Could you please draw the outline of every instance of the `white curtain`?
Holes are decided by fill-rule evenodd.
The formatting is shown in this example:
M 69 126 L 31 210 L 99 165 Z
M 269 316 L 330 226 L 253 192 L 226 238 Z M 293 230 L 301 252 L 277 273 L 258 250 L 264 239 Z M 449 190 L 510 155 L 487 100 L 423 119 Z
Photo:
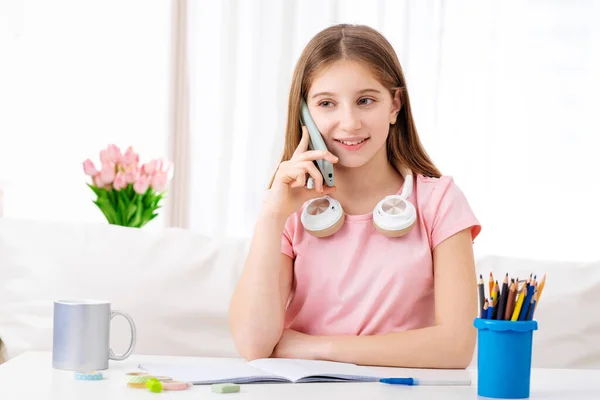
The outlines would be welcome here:
M 171 3 L 167 1 L 148 2 L 140 0 L 95 2 L 71 0 L 0 0 L 0 192 L 4 192 L 4 217 L 32 219 L 105 222 L 104 217 L 92 202 L 94 195 L 85 183 L 90 181 L 83 174 L 82 163 L 87 157 L 99 163 L 99 151 L 110 143 L 126 148 L 131 144 L 144 162 L 167 155 L 169 116 Z M 150 223 L 159 229 L 163 223 L 164 213 Z
M 476 255 L 495 254 L 552 259 L 599 259 L 600 189 L 598 152 L 600 125 L 595 115 L 600 105 L 600 47 L 599 4 L 593 1 L 401 1 L 305 1 L 190 1 L 188 14 L 190 90 L 190 228 L 210 234 L 234 236 L 250 236 L 267 185 L 282 151 L 288 91 L 293 67 L 304 45 L 321 29 L 339 22 L 367 24 L 377 29 L 387 37 L 396 49 L 405 73 L 419 133 L 434 162 L 463 189 L 484 228 L 475 246 Z

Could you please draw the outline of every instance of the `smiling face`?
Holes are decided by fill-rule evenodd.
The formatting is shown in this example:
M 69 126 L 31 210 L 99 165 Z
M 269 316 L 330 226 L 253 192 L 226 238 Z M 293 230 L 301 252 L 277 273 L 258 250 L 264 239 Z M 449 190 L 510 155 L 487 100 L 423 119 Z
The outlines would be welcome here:
M 386 157 L 386 142 L 391 122 L 394 123 L 400 107 L 399 93 L 394 99 L 389 90 L 380 83 L 370 69 L 357 62 L 342 60 L 334 63 L 316 74 L 307 95 L 307 102 L 311 116 L 322 135 L 329 150 L 339 158 L 338 166 L 353 168 L 362 166 L 378 157 Z

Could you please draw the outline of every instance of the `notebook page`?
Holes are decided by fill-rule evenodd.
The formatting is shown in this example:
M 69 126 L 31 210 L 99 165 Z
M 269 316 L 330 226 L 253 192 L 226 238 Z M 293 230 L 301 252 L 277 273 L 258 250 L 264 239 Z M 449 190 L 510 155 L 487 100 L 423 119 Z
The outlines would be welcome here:
M 260 359 L 249 362 L 250 365 L 271 373 L 284 376 L 293 382 L 306 381 L 328 381 L 345 380 L 368 381 L 377 381 L 379 378 L 378 374 L 366 367 L 360 366 L 353 364 L 319 360 L 286 359 L 280 358 L 269 358 L 265 359 Z
M 238 383 L 261 382 L 288 382 L 285 378 L 276 374 L 264 371 L 250 365 L 243 359 L 195 358 L 179 364 L 169 363 L 144 362 L 139 364 L 139 368 L 155 376 L 168 376 L 175 380 L 191 382 L 195 384 L 207 384 L 229 382 Z

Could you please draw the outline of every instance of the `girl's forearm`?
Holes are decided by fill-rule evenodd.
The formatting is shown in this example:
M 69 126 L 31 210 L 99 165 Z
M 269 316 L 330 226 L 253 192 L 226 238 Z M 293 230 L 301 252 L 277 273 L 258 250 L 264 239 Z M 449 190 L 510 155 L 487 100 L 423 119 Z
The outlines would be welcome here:
M 263 215 L 258 219 L 245 265 L 231 301 L 229 314 L 231 330 L 235 344 L 243 358 L 250 359 L 268 357 L 277 343 L 281 335 L 283 327 L 284 311 L 281 300 L 280 288 L 281 256 L 281 240 L 285 219 L 272 215 Z
M 363 365 L 416 368 L 466 368 L 472 360 L 476 337 L 476 330 L 471 326 L 463 326 L 453 329 L 439 325 L 420 329 L 369 336 L 348 336 L 320 337 L 323 352 L 318 358 L 336 361 L 353 363 Z

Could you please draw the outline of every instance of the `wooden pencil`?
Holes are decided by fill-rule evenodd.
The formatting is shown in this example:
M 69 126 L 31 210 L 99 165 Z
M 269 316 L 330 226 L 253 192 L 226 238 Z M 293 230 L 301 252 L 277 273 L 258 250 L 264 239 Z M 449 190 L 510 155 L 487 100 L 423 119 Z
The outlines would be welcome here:
M 507 303 L 504 316 L 504 320 L 510 320 L 513 312 L 514 308 L 516 293 L 516 287 L 517 283 L 513 282 L 510 287 L 508 294 Z
M 526 289 L 524 301 L 524 302 L 517 320 L 526 320 L 527 315 L 533 298 L 535 286 L 531 284 L 530 284 L 526 286 Z
M 519 292 L 518 296 L 517 297 L 514 310 L 511 319 L 511 321 L 517 321 L 525 298 L 526 296 L 527 286 L 528 285 L 524 284 Z
M 478 288 L 479 295 L 480 311 L 480 318 L 484 318 L 485 317 L 484 310 L 484 303 L 485 299 L 484 288 L 484 282 L 481 274 L 480 273 Z
M 545 272 L 542 278 L 539 282 L 538 290 L 538 294 L 536 304 L 537 302 L 536 307 L 540 305 L 539 304 L 541 298 L 542 292 L 544 288 L 546 280 L 546 274 Z
M 502 288 L 499 299 L 497 309 L 497 314 L 495 319 L 499 320 L 503 320 L 506 306 L 507 293 L 508 289 L 508 273 L 506 273 L 502 286 Z
M 497 319 L 499 300 L 499 289 L 498 282 L 496 281 L 493 288 L 494 307 L 491 319 Z
M 528 320 L 533 320 L 535 310 L 537 305 L 538 297 L 538 292 L 536 291 L 533 297 L 533 302 L 528 316 Z
M 537 295 L 537 288 L 534 288 L 534 292 L 532 296 L 531 295 L 530 305 L 528 310 L 524 318 L 524 320 L 531 320 L 533 315 L 533 308 L 535 303 L 535 299 Z

